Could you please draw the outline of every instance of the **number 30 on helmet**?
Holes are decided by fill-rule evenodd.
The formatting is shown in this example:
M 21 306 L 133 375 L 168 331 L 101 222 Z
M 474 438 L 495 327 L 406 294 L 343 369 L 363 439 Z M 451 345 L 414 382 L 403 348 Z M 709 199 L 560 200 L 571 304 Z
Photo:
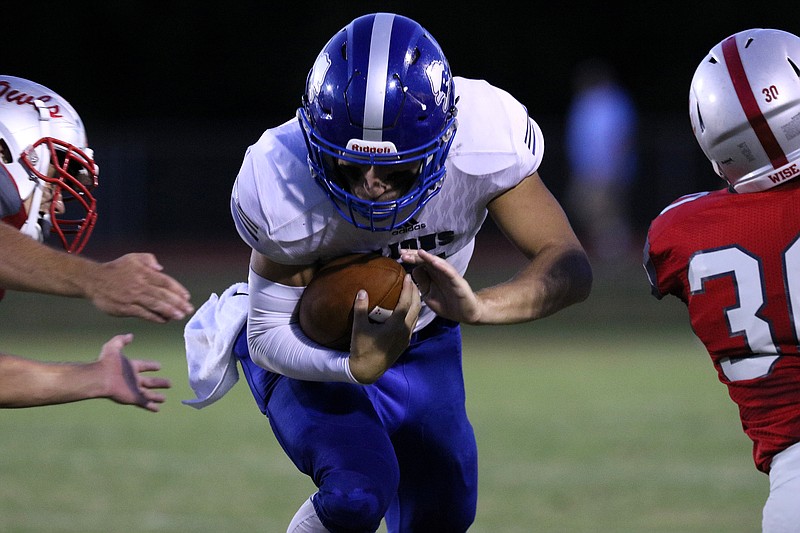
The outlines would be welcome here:
M 297 114 L 308 147 L 310 172 L 343 217 L 357 227 L 374 231 L 392 230 L 404 224 L 439 191 L 445 176 L 445 160 L 457 127 L 454 88 L 450 67 L 439 45 L 425 29 L 411 19 L 394 14 L 378 13 L 357 18 L 331 38 L 319 54 L 307 78 L 303 104 Z M 363 200 L 350 193 L 336 177 L 334 163 L 337 159 L 361 165 L 391 165 L 418 162 L 420 170 L 414 183 L 399 198 L 389 201 Z
M 730 36 L 715 46 L 699 65 L 692 80 L 689 98 L 691 123 L 695 137 L 717 173 L 738 192 L 754 192 L 768 189 L 800 175 L 800 38 L 788 32 L 771 29 L 750 29 Z

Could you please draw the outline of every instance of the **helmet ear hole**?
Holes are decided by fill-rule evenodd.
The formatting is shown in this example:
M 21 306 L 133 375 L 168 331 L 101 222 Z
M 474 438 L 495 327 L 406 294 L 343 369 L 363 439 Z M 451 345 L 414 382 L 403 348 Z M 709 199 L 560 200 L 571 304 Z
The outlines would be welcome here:
M 0 139 L 0 159 L 3 163 L 8 164 L 13 161 L 10 150 L 5 140 L 6 139 Z
M 800 69 L 798 69 L 798 66 L 793 62 L 791 58 L 787 58 L 787 60 L 790 65 L 795 73 L 796 76 L 800 77 Z
M 698 124 L 699 127 L 701 132 L 704 132 L 706 128 L 705 129 L 705 124 L 703 118 L 703 116 L 699 108 L 699 105 L 696 105 L 696 109 Z

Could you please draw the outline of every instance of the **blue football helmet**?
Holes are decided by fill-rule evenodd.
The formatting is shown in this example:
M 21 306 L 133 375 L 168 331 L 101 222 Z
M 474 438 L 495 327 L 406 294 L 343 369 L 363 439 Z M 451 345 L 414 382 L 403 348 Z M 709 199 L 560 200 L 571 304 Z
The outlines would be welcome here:
M 440 189 L 445 176 L 445 160 L 457 129 L 454 85 L 449 65 L 439 45 L 425 29 L 411 19 L 396 14 L 378 13 L 357 18 L 331 38 L 320 53 L 308 75 L 302 104 L 297 113 L 308 149 L 308 161 L 312 175 L 344 218 L 359 228 L 375 231 L 387 231 L 400 227 L 419 211 Z M 366 201 L 351 193 L 337 168 L 336 159 L 359 165 L 394 165 L 419 162 L 419 171 L 411 186 L 394 201 Z

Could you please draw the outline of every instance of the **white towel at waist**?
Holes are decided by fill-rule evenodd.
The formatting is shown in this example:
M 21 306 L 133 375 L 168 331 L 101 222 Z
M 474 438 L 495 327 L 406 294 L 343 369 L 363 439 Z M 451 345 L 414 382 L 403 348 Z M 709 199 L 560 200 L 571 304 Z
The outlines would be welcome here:
M 239 378 L 236 358 L 232 351 L 237 335 L 246 321 L 248 309 L 248 287 L 246 283 L 236 283 L 224 291 L 219 298 L 214 292 L 209 298 L 196 312 L 187 323 L 184 330 L 184 336 L 188 369 L 189 383 L 197 398 L 182 401 L 183 404 L 199 409 L 205 407 L 218 400 L 232 388 Z

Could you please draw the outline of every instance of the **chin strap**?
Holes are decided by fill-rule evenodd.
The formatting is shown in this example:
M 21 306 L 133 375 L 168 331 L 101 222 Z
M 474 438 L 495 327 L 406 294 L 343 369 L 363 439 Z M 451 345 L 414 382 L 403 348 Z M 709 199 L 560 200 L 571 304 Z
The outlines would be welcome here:
M 34 100 L 34 104 L 39 114 L 40 138 L 46 138 L 50 136 L 50 126 L 49 122 L 50 118 L 50 111 L 42 100 L 37 99 Z M 44 144 L 39 147 L 37 152 L 39 157 L 37 164 L 38 169 L 42 174 L 46 175 L 49 170 L 50 158 L 50 153 L 48 147 Z
M 28 218 L 21 229 L 22 233 L 42 242 L 46 233 L 49 233 L 50 227 L 49 214 L 42 217 L 40 213 L 41 202 L 44 184 L 37 177 L 35 187 L 32 193 L 31 201 L 28 210 Z M 33 102 L 39 114 L 39 121 L 41 138 L 50 137 L 50 112 L 43 101 L 37 99 Z M 50 167 L 50 152 L 48 144 L 44 143 L 36 149 L 36 159 L 34 163 L 41 174 L 47 175 Z
M 31 202 L 28 211 L 27 220 L 19 230 L 24 234 L 40 242 L 44 241 L 44 232 L 40 220 L 39 208 L 41 204 L 42 192 L 42 183 L 38 182 L 32 193 Z

